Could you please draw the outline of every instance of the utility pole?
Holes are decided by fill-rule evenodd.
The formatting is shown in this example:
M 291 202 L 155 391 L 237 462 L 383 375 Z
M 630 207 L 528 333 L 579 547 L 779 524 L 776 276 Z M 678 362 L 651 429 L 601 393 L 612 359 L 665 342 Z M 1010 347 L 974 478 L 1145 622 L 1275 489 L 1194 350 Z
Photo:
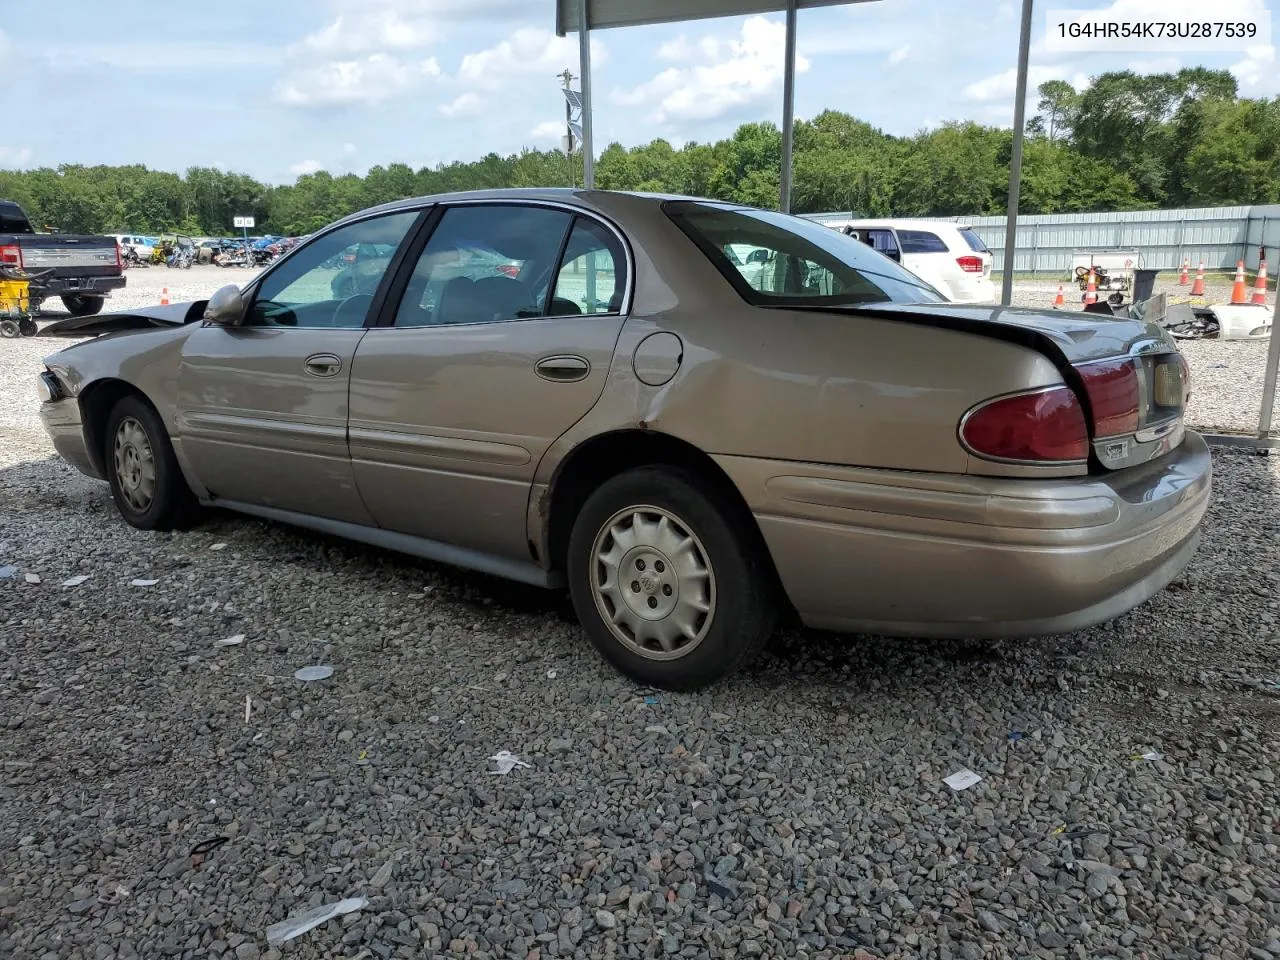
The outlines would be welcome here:
M 566 131 L 563 143 L 570 176 L 570 186 L 576 187 L 576 177 L 572 161 L 572 156 L 574 145 L 574 137 L 572 125 L 572 104 L 570 98 L 566 95 L 565 101 Z M 572 81 L 576 79 L 567 66 L 562 73 L 556 76 L 563 81 L 563 90 L 570 91 Z

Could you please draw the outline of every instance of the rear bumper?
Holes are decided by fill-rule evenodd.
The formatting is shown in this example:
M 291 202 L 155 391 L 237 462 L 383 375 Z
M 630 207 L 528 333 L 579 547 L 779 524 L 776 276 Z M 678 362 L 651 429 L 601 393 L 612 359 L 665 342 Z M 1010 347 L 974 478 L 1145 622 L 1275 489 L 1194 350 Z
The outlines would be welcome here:
M 77 398 L 66 398 L 55 402 L 41 404 L 39 412 L 41 420 L 58 454 L 83 474 L 96 479 L 105 479 L 100 465 L 90 453 L 87 442 Z
M 62 296 L 106 296 L 113 290 L 124 288 L 128 280 L 123 276 L 93 276 L 91 277 L 69 277 L 45 279 L 31 285 L 32 296 L 36 299 L 46 299 Z
M 1190 432 L 1179 449 L 1155 463 L 1113 476 L 1050 481 L 1012 480 L 867 470 L 728 458 L 719 461 L 747 497 L 791 601 L 806 624 L 826 629 L 930 637 L 1012 637 L 1062 633 L 1109 620 L 1142 603 L 1179 575 L 1194 554 L 1211 487 L 1211 457 L 1202 437 Z
M 949 283 L 953 302 L 962 303 L 996 303 L 998 298 L 993 281 L 988 277 L 974 274 L 971 280 L 967 276 L 963 279 L 958 279 Z

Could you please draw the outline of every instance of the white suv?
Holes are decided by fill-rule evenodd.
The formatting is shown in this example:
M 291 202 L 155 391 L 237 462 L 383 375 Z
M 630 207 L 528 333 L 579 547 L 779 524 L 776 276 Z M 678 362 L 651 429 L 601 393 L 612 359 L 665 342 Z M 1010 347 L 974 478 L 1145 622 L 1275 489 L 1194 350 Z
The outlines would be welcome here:
M 922 219 L 877 219 L 867 220 L 825 221 L 826 225 L 869 243 L 878 251 L 900 263 L 954 302 L 969 303 L 995 303 L 998 298 L 991 278 L 994 256 L 969 225 L 962 223 Z

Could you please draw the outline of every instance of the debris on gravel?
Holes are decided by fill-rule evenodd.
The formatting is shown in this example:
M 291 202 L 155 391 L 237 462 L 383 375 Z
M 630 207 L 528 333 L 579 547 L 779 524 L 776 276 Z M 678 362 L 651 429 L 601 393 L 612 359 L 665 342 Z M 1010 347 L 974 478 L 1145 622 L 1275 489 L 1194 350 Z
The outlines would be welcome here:
M 0 349 L 0 564 L 25 572 L 0 581 L 0 956 L 17 960 L 200 958 L 582 957 L 1041 958 L 1280 957 L 1280 810 L 1275 801 L 1280 722 L 1280 458 L 1215 453 L 1216 489 L 1199 555 L 1172 587 L 1116 622 L 1063 637 L 1002 643 L 941 643 L 783 631 L 751 670 L 702 693 L 656 695 L 621 678 L 593 652 L 557 596 L 256 520 L 214 513 L 188 533 L 141 533 L 118 519 L 106 488 L 57 460 L 34 415 L 33 373 L 51 341 L 2 341 Z M 328 904 L 363 899 L 369 903 L 274 947 L 265 931 Z M 490 774 L 501 749 L 529 764 L 504 777 Z M 982 779 L 957 793 L 943 779 L 964 768 Z M 293 677 L 304 666 L 331 665 L 332 676 L 307 683 Z

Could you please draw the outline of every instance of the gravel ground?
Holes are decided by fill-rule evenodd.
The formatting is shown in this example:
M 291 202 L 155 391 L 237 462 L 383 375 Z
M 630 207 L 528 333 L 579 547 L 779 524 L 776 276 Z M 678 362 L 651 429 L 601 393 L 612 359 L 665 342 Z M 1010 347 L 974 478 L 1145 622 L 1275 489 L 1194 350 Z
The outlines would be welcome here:
M 556 597 L 255 520 L 216 515 L 188 534 L 142 534 L 117 519 L 106 489 L 55 459 L 35 420 L 31 372 L 49 341 L 0 341 L 0 557 L 20 570 L 0 585 L 0 957 L 29 958 L 513 957 L 1112 958 L 1280 958 L 1280 815 L 1275 804 L 1280 708 L 1277 584 L 1280 580 L 1280 458 L 1217 454 L 1217 487 L 1201 552 L 1175 587 L 1108 626 L 1052 640 L 996 644 L 923 643 L 785 631 L 746 673 L 699 695 L 652 694 L 617 676 L 594 655 Z M 273 949 L 263 930 L 312 905 L 365 895 L 369 906 Z M 291 678 L 299 666 L 332 664 L 332 678 L 308 685 Z M 506 748 L 530 764 L 496 777 L 490 756 Z M 965 767 L 984 779 L 955 793 L 941 779 Z

